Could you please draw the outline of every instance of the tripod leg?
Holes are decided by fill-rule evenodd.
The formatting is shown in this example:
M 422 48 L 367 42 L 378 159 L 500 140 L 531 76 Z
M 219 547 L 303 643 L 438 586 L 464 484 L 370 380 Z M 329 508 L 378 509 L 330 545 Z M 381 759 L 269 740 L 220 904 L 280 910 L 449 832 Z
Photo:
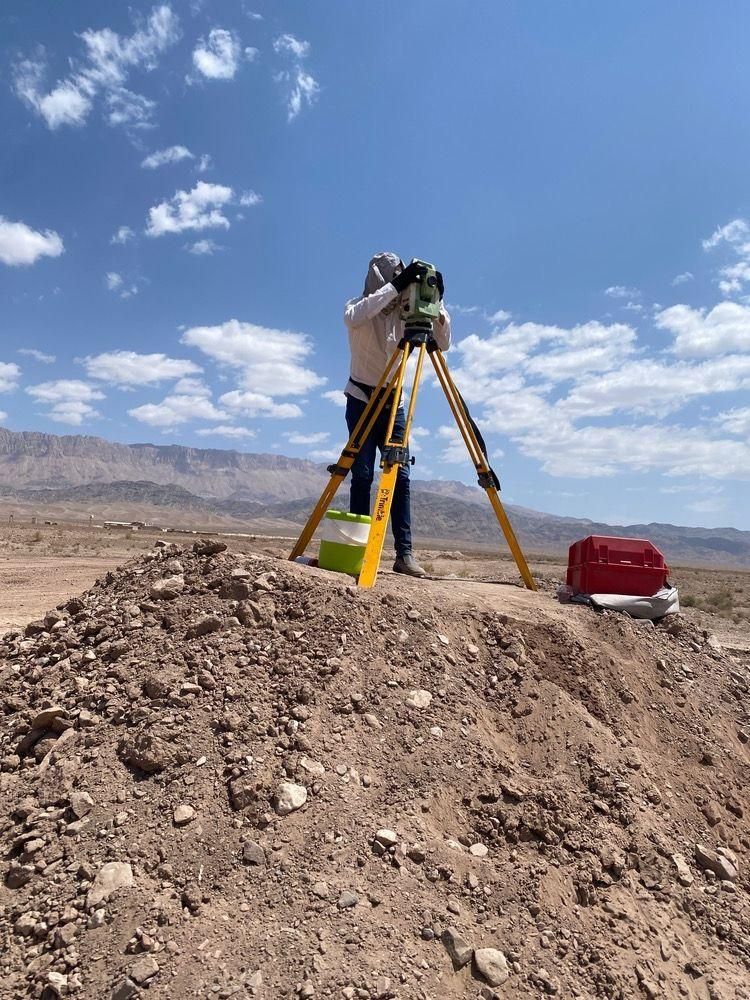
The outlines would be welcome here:
M 526 587 L 531 590 L 537 590 L 535 582 L 498 494 L 497 489 L 491 481 L 489 466 L 470 423 L 468 422 L 455 385 L 442 352 L 437 348 L 431 355 L 433 365 L 453 415 L 479 477 L 480 483 L 487 493 L 490 502 Z
M 335 466 L 330 479 L 300 535 L 289 557 L 292 561 L 304 553 L 313 535 L 336 493 L 352 466 L 361 447 L 371 431 L 390 394 L 395 388 L 401 372 L 400 349 L 397 349 L 390 358 L 381 378 L 354 429 Z M 392 374 L 397 358 L 400 362 L 396 373 Z
M 393 431 L 397 410 L 399 405 L 408 356 L 408 352 L 404 351 L 399 376 L 399 389 L 393 398 L 386 439 L 383 450 L 383 470 L 379 483 L 373 514 L 373 518 L 358 583 L 362 587 L 372 587 L 376 580 L 396 485 L 397 477 L 401 461 L 394 460 L 394 452 L 403 456 L 408 445 L 409 433 L 422 371 L 425 349 L 425 344 L 420 344 L 413 385 L 405 427 L 403 441 L 393 441 Z

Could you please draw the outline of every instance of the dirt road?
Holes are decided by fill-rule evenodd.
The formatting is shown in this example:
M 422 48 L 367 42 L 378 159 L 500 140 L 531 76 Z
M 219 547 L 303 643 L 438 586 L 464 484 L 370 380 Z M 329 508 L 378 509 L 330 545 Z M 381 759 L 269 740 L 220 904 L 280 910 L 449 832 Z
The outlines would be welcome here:
M 61 601 L 91 587 L 96 579 L 118 564 L 121 559 L 116 556 L 61 558 L 56 556 L 36 557 L 11 556 L 0 559 L 0 634 L 15 626 L 21 626 L 38 617 Z

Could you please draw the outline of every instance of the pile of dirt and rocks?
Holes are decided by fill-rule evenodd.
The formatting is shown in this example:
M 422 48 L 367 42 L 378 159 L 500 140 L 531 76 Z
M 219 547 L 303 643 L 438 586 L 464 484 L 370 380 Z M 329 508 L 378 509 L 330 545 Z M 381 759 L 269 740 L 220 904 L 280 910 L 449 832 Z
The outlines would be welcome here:
M 222 542 L 199 540 L 190 548 L 161 544 L 37 621 L 0 639 L 0 832 L 4 854 L 0 904 L 0 997 L 299 997 L 445 1000 L 544 996 L 750 1000 L 750 801 L 750 671 L 705 634 L 678 618 L 658 627 L 555 603 L 550 595 L 460 581 L 410 581 L 383 575 L 375 591 L 359 591 L 344 578 L 262 556 L 233 556 Z

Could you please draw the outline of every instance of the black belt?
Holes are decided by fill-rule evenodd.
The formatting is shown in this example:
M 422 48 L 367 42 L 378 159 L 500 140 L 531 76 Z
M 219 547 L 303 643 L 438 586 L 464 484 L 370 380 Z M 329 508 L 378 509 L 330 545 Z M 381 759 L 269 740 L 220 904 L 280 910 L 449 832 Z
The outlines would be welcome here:
M 350 376 L 349 378 L 349 382 L 362 392 L 369 401 L 375 391 L 376 387 L 359 382 Z M 381 388 L 381 392 L 385 391 Z

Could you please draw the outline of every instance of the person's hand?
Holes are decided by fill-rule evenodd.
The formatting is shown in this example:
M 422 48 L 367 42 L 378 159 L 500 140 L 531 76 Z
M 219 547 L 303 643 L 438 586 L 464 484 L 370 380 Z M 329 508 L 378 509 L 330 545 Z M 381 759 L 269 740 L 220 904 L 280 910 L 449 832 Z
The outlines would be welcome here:
M 403 292 L 408 286 L 417 281 L 421 280 L 426 272 L 425 266 L 414 261 L 405 267 L 403 271 L 392 279 L 391 283 L 399 293 Z
M 436 271 L 436 276 L 437 286 L 439 293 L 439 297 L 442 302 L 444 295 L 444 282 L 442 274 L 440 271 Z

